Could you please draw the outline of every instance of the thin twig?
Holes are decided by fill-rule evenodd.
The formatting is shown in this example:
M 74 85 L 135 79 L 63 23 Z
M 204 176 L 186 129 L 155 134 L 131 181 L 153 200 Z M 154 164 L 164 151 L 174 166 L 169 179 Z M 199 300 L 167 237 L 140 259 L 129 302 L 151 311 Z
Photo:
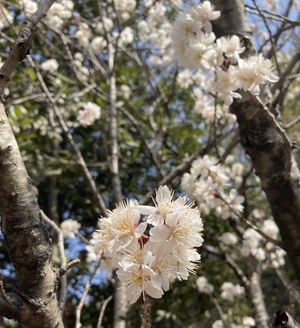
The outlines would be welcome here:
M 78 259 L 75 259 L 71 261 L 59 270 L 59 275 L 61 276 L 65 275 L 65 274 L 67 271 L 81 261 L 79 260 L 81 259 L 76 258 Z
M 210 138 L 205 146 L 196 151 L 191 155 L 187 158 L 183 159 L 181 164 L 180 164 L 168 174 L 161 180 L 158 182 L 156 187 L 158 187 L 162 185 L 167 185 L 174 181 L 177 178 L 189 170 L 191 166 L 193 161 L 199 157 L 203 156 L 208 153 L 208 151 L 212 149 L 214 147 L 215 143 L 215 138 L 219 138 L 219 136 L 215 136 L 211 138 Z M 149 191 L 139 202 L 140 205 L 144 205 L 149 203 L 154 195 L 155 193 L 155 188 L 152 189 L 154 190 Z M 221 138 L 225 138 L 231 131 L 227 132 L 229 133 L 224 133 Z
M 64 242 L 63 234 L 62 230 L 58 227 L 56 223 L 49 218 L 43 211 L 41 211 L 41 215 L 44 222 L 50 225 L 57 234 L 58 236 L 58 240 L 57 245 L 59 250 L 61 262 L 61 268 L 64 268 L 67 264 L 65 255 Z M 59 306 L 61 314 L 62 316 L 63 314 L 66 300 L 67 296 L 67 280 L 65 275 L 64 274 L 61 278 L 61 285 L 59 302 Z
M 291 127 L 300 121 L 300 116 L 298 116 L 298 117 L 294 119 L 294 120 L 287 124 L 286 124 L 284 128 L 287 129 L 291 128 Z
M 145 294 L 144 299 L 143 314 L 142 312 L 141 317 L 142 321 L 141 328 L 150 328 L 151 326 L 151 318 L 150 313 L 152 308 L 154 304 L 154 301 L 152 297 L 151 297 L 147 294 Z
M 85 161 L 79 148 L 75 142 L 72 135 L 69 130 L 61 114 L 59 109 L 56 104 L 56 103 L 38 70 L 36 70 L 36 74 L 39 81 L 43 89 L 47 95 L 47 99 L 48 99 L 55 114 L 59 122 L 62 129 L 73 149 L 76 155 L 78 162 L 82 169 L 88 182 L 93 193 L 95 199 L 97 200 L 98 206 L 103 216 L 106 216 L 106 207 L 102 197 L 98 190 L 94 180 L 91 174 L 86 165 Z M 37 68 L 34 62 L 30 57 L 28 59 L 33 68 Z
M 37 11 L 30 17 L 23 21 L 21 30 L 17 37 L 17 39 L 15 43 L 12 47 L 6 60 L 0 70 L 0 98 L 2 99 L 5 86 L 10 79 L 10 76 L 12 72 L 18 64 L 20 62 L 25 58 L 28 53 L 31 41 L 36 31 L 36 27 L 39 22 L 45 17 L 48 11 L 55 1 L 56 0 L 47 0 L 42 2 Z
M 90 287 L 92 279 L 93 279 L 100 265 L 102 259 L 102 255 L 101 255 L 97 264 L 94 268 L 94 269 L 85 285 L 85 288 L 81 299 L 77 307 L 76 308 L 76 319 L 75 328 L 81 328 L 80 318 L 82 309 Z
M 10 309 L 14 308 L 14 307 L 6 293 L 4 288 L 3 281 L 0 281 L 0 294 L 2 297 L 4 302 Z
M 225 326 L 225 327 L 229 327 L 229 324 L 226 320 L 226 318 L 224 313 L 217 299 L 213 296 L 211 296 L 211 298 L 216 307 L 218 312 L 219 312 L 220 317 Z
M 221 199 L 229 208 L 241 221 L 245 223 L 246 226 L 256 231 L 257 232 L 268 241 L 281 248 L 285 250 L 285 246 L 283 243 L 272 238 L 266 234 L 258 228 L 247 219 L 242 216 L 236 211 L 232 208 L 231 204 L 227 202 L 227 200 L 218 193 L 217 192 L 217 197 Z
M 272 48 L 274 53 L 274 57 L 276 65 L 277 70 L 280 74 L 280 68 L 277 57 L 276 53 L 276 49 L 272 34 L 271 30 L 267 21 L 264 15 L 260 9 L 256 2 L 256 0 L 252 0 L 261 18 L 262 18 L 267 29 L 269 34 L 269 39 L 271 43 Z
M 111 295 L 106 299 L 105 299 L 102 305 L 97 324 L 97 328 L 101 328 L 101 326 L 105 310 L 109 302 L 112 300 L 113 296 Z

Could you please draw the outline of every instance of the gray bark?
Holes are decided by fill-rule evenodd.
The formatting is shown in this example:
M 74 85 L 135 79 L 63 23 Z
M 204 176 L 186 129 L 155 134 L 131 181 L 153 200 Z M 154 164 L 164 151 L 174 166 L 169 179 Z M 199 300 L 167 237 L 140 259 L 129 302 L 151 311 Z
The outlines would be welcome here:
M 1 281 L 0 290 L 0 314 L 20 322 L 24 327 L 37 328 L 63 328 L 63 323 L 60 315 L 56 293 L 60 276 L 52 265 L 51 256 L 51 244 L 48 233 L 43 224 L 41 218 L 40 210 L 34 193 L 16 141 L 2 103 L 0 101 L 0 211 L 2 230 L 7 246 L 9 255 L 15 270 L 16 278 L 16 286 L 13 292 L 6 294 Z M 54 2 L 54 0 L 46 0 L 41 5 L 37 12 L 24 22 L 16 41 L 11 50 L 6 61 L 0 71 L 0 99 L 2 99 L 5 85 L 10 80 L 10 75 L 18 63 L 26 57 L 35 28 Z
M 290 258 L 299 282 L 300 280 L 300 240 L 299 236 L 300 226 L 300 199 L 299 170 L 292 156 L 289 159 L 289 163 L 287 163 L 287 156 L 289 156 L 289 145 L 283 140 L 282 135 L 270 120 L 266 111 L 262 110 L 258 104 L 250 97 L 243 95 L 243 98 L 235 101 L 231 107 L 231 112 L 236 115 L 240 131 L 241 143 L 247 153 L 251 159 L 256 173 L 261 179 L 262 187 L 266 194 L 275 220 L 279 228 L 284 247 Z M 212 0 L 211 2 L 215 5 L 216 9 L 221 11 L 221 16 L 218 20 L 214 21 L 214 28 L 223 35 L 236 34 L 243 38 L 245 32 L 245 37 L 250 41 L 246 45 L 248 53 L 254 53 L 254 47 L 252 38 L 246 23 L 245 11 L 242 0 Z M 276 111 L 270 107 L 269 109 L 276 117 Z
M 51 243 L 47 232 L 41 220 L 40 211 L 32 188 L 31 181 L 27 174 L 19 149 L 6 115 L 3 104 L 0 104 L 0 213 L 2 220 L 2 230 L 7 246 L 8 252 L 16 273 L 16 287 L 14 293 L 6 294 L 2 293 L 3 302 L 0 311 L 1 315 L 17 320 L 25 327 L 43 327 L 48 328 L 63 327 L 56 295 L 59 277 L 51 262 Z

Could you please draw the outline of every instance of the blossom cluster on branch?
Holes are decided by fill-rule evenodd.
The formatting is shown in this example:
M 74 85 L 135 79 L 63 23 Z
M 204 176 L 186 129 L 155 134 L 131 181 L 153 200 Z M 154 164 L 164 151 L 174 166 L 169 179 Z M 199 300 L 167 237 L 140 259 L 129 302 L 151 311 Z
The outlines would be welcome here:
M 220 164 L 217 158 L 213 156 L 206 155 L 201 158 L 196 159 L 192 164 L 190 172 L 183 175 L 181 184 L 183 189 L 194 199 L 198 202 L 201 213 L 208 215 L 213 209 L 219 217 L 225 220 L 231 217 L 235 219 L 241 214 L 244 208 L 242 204 L 244 201 L 244 197 L 238 194 L 237 189 L 241 184 L 243 179 L 242 176 L 244 169 L 243 164 L 238 162 L 232 165 L 231 170 L 224 165 Z
M 215 94 L 219 99 L 223 100 L 226 105 L 230 105 L 233 101 L 233 98 L 241 98 L 241 94 L 236 91 L 240 89 L 248 91 L 257 96 L 260 92 L 260 85 L 270 82 L 277 82 L 279 78 L 273 73 L 272 62 L 268 59 L 266 59 L 260 54 L 243 59 L 239 56 L 246 50 L 238 36 L 235 35 L 223 37 L 216 39 L 215 35 L 212 31 L 212 26 L 211 21 L 218 19 L 220 16 L 220 11 L 214 11 L 213 7 L 209 1 L 205 1 L 195 7 L 187 8 L 179 14 L 172 28 L 171 33 L 175 55 L 178 61 L 179 66 L 187 69 L 196 70 L 200 70 L 214 74 L 215 78 L 211 86 Z
M 200 256 L 195 247 L 201 247 L 203 240 L 201 233 L 203 226 L 199 211 L 189 202 L 187 197 L 181 197 L 174 199 L 174 193 L 166 186 L 162 186 L 156 191 L 155 206 L 141 206 L 136 202 L 127 200 L 119 204 L 114 211 L 109 211 L 107 218 L 100 218 L 101 229 L 94 234 L 95 248 L 100 249 L 109 243 L 110 247 L 110 254 L 106 253 L 106 258 L 110 255 L 113 266 L 118 269 L 117 274 L 123 285 L 129 303 L 135 303 L 141 295 L 146 293 L 154 298 L 160 298 L 169 288 L 169 281 L 187 279 L 190 273 L 194 273 L 197 266 L 196 262 L 200 261 Z M 149 231 L 149 235 L 144 234 Z

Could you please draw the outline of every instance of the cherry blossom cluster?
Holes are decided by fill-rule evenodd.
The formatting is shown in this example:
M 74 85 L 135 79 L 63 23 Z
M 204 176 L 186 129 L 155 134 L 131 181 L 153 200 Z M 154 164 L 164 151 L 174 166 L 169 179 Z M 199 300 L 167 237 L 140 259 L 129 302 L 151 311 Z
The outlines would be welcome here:
M 83 126 L 88 126 L 92 124 L 96 120 L 100 118 L 101 113 L 101 109 L 97 104 L 90 102 L 86 102 L 88 103 L 84 104 L 84 108 L 83 110 L 79 110 L 78 115 L 78 119 L 79 123 Z
M 207 155 L 197 159 L 192 163 L 190 172 L 183 175 L 181 183 L 182 188 L 194 199 L 199 203 L 199 209 L 204 215 L 208 215 L 213 210 L 220 217 L 225 220 L 230 217 L 236 219 L 238 214 L 242 213 L 244 208 L 242 204 L 244 201 L 244 197 L 238 194 L 237 189 L 232 186 L 234 186 L 238 188 L 242 180 L 243 166 L 241 163 L 234 163 L 230 169 L 218 162 L 217 158 Z
M 154 298 L 160 298 L 169 288 L 169 284 L 175 279 L 186 280 L 190 273 L 194 273 L 201 256 L 194 247 L 201 247 L 203 240 L 201 233 L 203 225 L 198 209 L 193 207 L 193 204 L 189 203 L 187 197 L 180 197 L 174 200 L 174 193 L 166 186 L 161 186 L 157 191 L 153 206 L 141 206 L 136 202 L 127 200 L 120 203 L 115 210 L 108 212 L 108 216 L 100 219 L 100 229 L 93 235 L 95 253 L 102 249 L 106 249 L 105 258 L 111 258 L 113 267 L 117 268 L 117 275 L 123 285 L 129 303 L 135 303 L 141 295 L 147 294 Z M 149 230 L 148 236 L 144 233 Z
M 214 11 L 213 7 L 208 0 L 192 8 L 187 8 L 179 14 L 175 22 L 171 31 L 171 35 L 176 58 L 180 67 L 192 70 L 200 70 L 215 74 L 215 79 L 212 83 L 212 89 L 219 99 L 223 100 L 226 105 L 230 105 L 233 101 L 233 98 L 242 98 L 237 90 L 241 89 L 245 91 L 249 91 L 254 95 L 259 95 L 260 91 L 260 86 L 269 82 L 277 82 L 279 78 L 274 74 L 272 64 L 270 60 L 263 58 L 262 54 L 257 55 L 243 59 L 239 56 L 246 50 L 237 35 L 223 37 L 216 39 L 215 35 L 212 31 L 212 26 L 211 21 L 218 19 L 220 16 L 220 11 Z M 226 65 L 224 64 L 226 58 Z
M 277 268 L 282 267 L 285 263 L 285 258 L 286 252 L 281 248 L 275 245 L 271 242 L 267 242 L 263 236 L 253 229 L 249 228 L 244 231 L 243 237 L 243 242 L 242 246 L 241 251 L 242 256 L 247 256 L 251 255 L 255 257 L 258 261 L 263 262 L 263 269 L 266 269 L 270 267 Z M 279 230 L 274 220 L 270 218 L 271 219 L 265 219 L 258 228 L 261 231 L 271 238 L 277 241 L 279 233 Z

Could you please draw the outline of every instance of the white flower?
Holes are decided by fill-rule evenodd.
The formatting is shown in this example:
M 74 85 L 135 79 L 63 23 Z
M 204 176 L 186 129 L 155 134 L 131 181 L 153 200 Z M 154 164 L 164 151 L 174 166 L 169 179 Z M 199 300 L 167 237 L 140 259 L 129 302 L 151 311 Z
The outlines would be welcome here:
M 67 19 L 71 17 L 73 8 L 74 5 L 72 1 L 64 0 L 65 1 L 61 1 L 61 3 L 57 2 L 52 5 L 48 12 L 48 16 L 54 16 L 54 15 L 58 16 L 63 19 Z
M 79 111 L 78 114 L 78 120 L 82 126 L 88 126 L 90 125 L 96 120 L 100 118 L 101 110 L 101 108 L 96 104 L 91 102 L 87 102 L 84 107 L 84 109 Z
M 233 233 L 229 232 L 225 232 L 225 234 L 224 232 L 220 238 L 220 240 L 223 244 L 228 245 L 235 245 L 238 241 L 238 240 L 237 236 Z
M 20 5 L 22 6 L 24 11 L 27 16 L 29 16 L 36 12 L 38 8 L 38 7 L 37 3 L 31 0 L 21 0 L 21 1 Z
M 56 15 L 51 15 L 53 16 L 47 16 L 47 23 L 48 27 L 52 28 L 53 30 L 53 28 L 60 29 L 62 26 L 64 22 L 63 19 Z
M 150 30 L 148 22 L 144 20 L 140 20 L 137 25 L 139 37 L 142 41 L 147 41 Z
M 261 53 L 257 56 L 253 56 L 249 58 L 249 61 L 254 61 L 256 66 L 256 72 L 259 77 L 262 78 L 262 83 L 267 81 L 273 83 L 277 82 L 280 78 L 274 74 L 273 71 L 273 67 L 272 62 L 268 59 L 264 58 L 262 54 Z
M 154 298 L 159 298 L 163 295 L 162 282 L 161 280 L 156 278 L 158 274 L 154 271 L 153 267 L 157 259 L 154 253 L 146 247 L 141 247 L 137 241 L 134 241 L 128 245 L 126 251 L 122 254 L 122 259 L 119 263 L 119 269 L 116 273 L 123 284 L 122 286 L 127 296 L 127 300 L 132 304 L 137 301 L 141 294 L 147 294 Z
M 196 34 L 201 31 L 201 30 L 203 26 L 200 21 L 195 20 L 192 16 L 193 12 L 193 10 L 189 8 L 188 8 L 181 12 L 180 12 L 175 21 L 172 28 L 171 33 L 171 37 L 174 43 L 179 42 L 184 42 L 184 45 L 188 43 L 190 38 L 195 37 Z
M 111 249 L 107 256 L 112 258 L 111 264 L 118 268 L 117 274 L 123 285 L 123 289 L 129 301 L 133 303 L 142 295 L 148 294 L 152 297 L 159 298 L 169 289 L 170 280 L 179 279 L 187 279 L 190 273 L 196 273 L 197 263 L 201 258 L 195 247 L 200 247 L 203 241 L 201 233 L 203 226 L 198 210 L 187 203 L 187 197 L 180 197 L 173 201 L 173 192 L 169 190 L 167 186 L 161 186 L 156 193 L 155 206 L 141 206 L 135 201 L 125 201 L 120 203 L 114 211 L 108 211 L 108 217 L 100 219 L 100 230 L 94 234 L 94 253 L 105 249 L 104 244 Z M 150 231 L 150 238 L 144 234 L 148 223 L 155 225 Z M 145 219 L 141 215 L 149 215 Z
M 224 326 L 222 320 L 218 320 L 214 322 L 212 326 L 212 328 L 223 328 Z
M 193 84 L 192 74 L 191 74 L 190 70 L 184 69 L 186 70 L 181 71 L 177 76 L 177 81 L 180 86 L 180 87 L 185 89 L 189 87 L 189 86 Z
M 286 252 L 282 249 L 277 247 L 275 251 L 270 254 L 270 258 L 272 267 L 277 268 L 284 265 L 285 264 L 285 260 L 284 257 L 286 256 Z
M 251 251 L 252 255 L 254 255 L 257 260 L 261 262 L 265 260 L 266 258 L 266 253 L 264 249 L 260 247 L 259 248 L 253 249 Z
M 246 317 L 248 316 L 244 317 L 243 318 L 243 324 L 245 327 L 243 328 L 246 328 L 250 326 L 253 327 L 251 326 L 255 326 L 255 320 L 251 317 Z
M 248 256 L 249 254 L 253 254 L 253 255 L 257 254 L 258 256 L 258 258 L 263 258 L 263 255 L 256 250 L 260 247 L 259 246 L 261 241 L 264 240 L 262 236 L 256 231 L 253 229 L 249 228 L 244 232 L 243 237 L 243 243 L 242 252 L 244 256 Z
M 245 51 L 245 47 L 241 46 L 240 40 L 238 36 L 234 35 L 233 36 L 225 37 L 221 37 L 219 40 L 220 46 L 223 50 L 224 54 L 225 52 L 226 57 L 230 58 L 231 62 L 233 63 L 237 63 L 238 58 L 239 60 L 239 55 Z
M 133 42 L 133 31 L 131 27 L 127 26 L 122 31 L 120 35 L 119 41 L 120 45 L 125 45 Z
M 87 24 L 83 23 L 79 26 L 81 27 L 76 31 L 74 35 L 78 40 L 80 46 L 87 48 L 89 45 L 90 44 L 89 39 L 90 39 L 92 35 L 90 30 Z
M 94 38 L 92 39 L 94 40 L 92 40 L 90 45 L 93 52 L 101 51 L 101 50 L 107 46 L 107 42 L 102 36 L 98 36 Z
M 131 95 L 132 92 L 130 87 L 126 85 L 122 84 L 124 85 L 121 85 L 120 89 L 120 93 L 123 98 L 125 99 L 129 99 Z
M 223 196 L 226 202 L 221 202 L 220 206 L 216 208 L 216 213 L 221 216 L 221 218 L 225 220 L 231 217 L 236 219 L 238 216 L 238 214 L 242 213 L 242 212 L 244 208 L 242 204 L 244 201 L 244 196 L 242 196 L 238 194 L 236 189 L 231 189 L 228 196 Z
M 224 282 L 222 286 L 221 287 L 222 292 L 221 294 L 221 298 L 230 302 L 233 302 L 236 296 L 244 294 L 245 291 L 244 288 L 237 284 L 237 285 L 232 284 L 234 283 L 228 282 Z
M 78 52 L 77 51 L 74 55 L 74 59 L 80 61 L 81 63 L 84 59 L 84 55 L 82 53 Z
M 159 288 L 154 287 L 151 281 L 151 277 L 155 277 L 155 272 L 148 266 L 133 263 L 125 269 L 121 268 L 117 271 L 118 277 L 123 284 L 123 290 L 125 291 L 127 298 L 131 304 L 135 303 L 137 301 L 141 294 L 147 293 L 150 296 L 154 298 L 161 298 L 163 292 L 162 288 L 158 289 Z
M 147 222 L 155 226 L 163 224 L 169 214 L 175 213 L 182 210 L 186 206 L 187 202 L 187 197 L 179 197 L 174 202 L 173 198 L 174 192 L 170 190 L 167 186 L 160 186 L 156 193 L 156 197 L 154 201 L 156 207 L 150 206 L 139 206 L 142 214 L 148 215 Z
M 214 287 L 207 281 L 206 277 L 202 276 L 197 278 L 196 283 L 198 290 L 201 293 L 205 293 L 210 295 L 211 294 L 214 292 Z
M 57 70 L 59 65 L 57 61 L 55 60 L 57 59 L 50 59 L 46 61 L 41 64 L 41 69 L 45 71 L 47 71 L 54 72 L 52 71 Z
M 202 24 L 203 25 L 206 32 L 211 32 L 212 30 L 212 26 L 210 22 L 210 21 L 215 20 L 219 18 L 221 14 L 220 11 L 215 11 L 213 10 L 214 8 L 211 3 L 210 1 L 205 1 L 199 5 L 195 8 L 196 14 L 197 12 L 197 17 L 201 20 Z
M 67 238 L 75 238 L 75 234 L 77 233 L 81 226 L 81 224 L 76 221 L 71 219 L 66 219 L 68 220 L 63 221 L 60 226 L 64 236 Z
M 130 243 L 134 238 L 138 238 L 142 235 L 145 230 L 147 225 L 145 222 L 139 224 L 140 216 L 140 212 L 137 206 L 136 206 L 130 201 L 124 201 L 117 205 L 115 210 L 108 212 L 108 218 L 101 218 L 100 222 L 102 228 L 98 231 L 101 235 L 99 242 L 114 240 L 120 245 L 125 245 Z
M 100 34 L 104 34 L 104 31 L 108 32 L 111 31 L 114 25 L 112 20 L 110 18 L 106 17 L 104 17 L 103 20 L 103 22 L 98 22 L 95 27 L 96 32 Z
M 238 89 L 239 89 L 241 85 L 241 81 L 237 78 L 237 71 L 235 67 L 231 66 L 230 66 L 227 71 L 225 71 L 219 68 L 216 71 L 217 78 L 216 87 L 216 91 L 218 95 L 218 97 L 224 100 L 225 104 L 229 106 L 233 101 L 233 98 L 241 98 L 240 94 L 234 91 Z
M 184 208 L 181 210 L 177 210 L 167 215 L 165 219 L 165 223 L 154 227 L 150 231 L 150 240 L 155 242 L 164 241 L 170 241 L 174 244 L 174 248 L 177 245 L 182 245 L 188 247 L 198 247 L 202 245 L 203 239 L 200 234 L 203 229 L 203 225 L 199 213 L 197 209 L 188 208 Z
M 184 67 L 186 68 L 193 69 L 199 68 L 205 71 L 209 70 L 211 66 L 210 64 L 210 60 L 212 57 L 213 51 L 208 48 L 207 46 L 201 43 L 198 43 L 196 39 L 191 39 L 190 43 L 185 52 L 185 63 Z
M 264 220 L 262 225 L 261 230 L 263 232 L 270 237 L 274 239 L 277 239 L 278 233 L 279 235 L 279 230 L 276 224 L 273 220 L 269 219 L 268 220 Z
M 119 11 L 134 11 L 134 10 L 136 6 L 136 1 L 134 0 L 114 0 L 115 9 Z

